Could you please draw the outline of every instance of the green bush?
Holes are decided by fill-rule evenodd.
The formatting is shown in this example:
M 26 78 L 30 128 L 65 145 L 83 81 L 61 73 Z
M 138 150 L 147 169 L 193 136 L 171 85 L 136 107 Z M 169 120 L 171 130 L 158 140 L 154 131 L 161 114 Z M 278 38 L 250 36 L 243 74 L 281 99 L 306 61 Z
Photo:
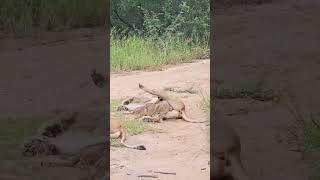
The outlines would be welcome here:
M 146 0 L 137 0 L 133 1 L 125 0 L 111 0 L 111 18 L 112 26 L 125 35 L 140 35 L 144 37 L 167 37 L 178 36 L 187 37 L 192 39 L 202 39 L 209 36 L 209 0 L 166 0 L 162 1 L 152 0 L 144 1 Z

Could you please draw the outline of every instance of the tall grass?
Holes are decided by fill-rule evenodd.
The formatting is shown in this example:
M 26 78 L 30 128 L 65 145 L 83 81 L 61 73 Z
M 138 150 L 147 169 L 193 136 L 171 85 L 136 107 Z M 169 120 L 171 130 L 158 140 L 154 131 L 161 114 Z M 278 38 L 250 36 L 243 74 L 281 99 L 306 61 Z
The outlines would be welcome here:
M 72 28 L 85 27 L 100 26 L 105 24 L 107 15 L 107 0 L 1 0 L 0 7 L 0 30 L 3 31 L 19 33 L 31 32 L 36 29 L 53 30 L 64 28 Z
M 181 38 L 175 37 L 158 39 L 150 37 L 148 38 L 144 38 L 137 36 L 133 35 L 125 38 L 118 38 L 113 30 L 111 34 L 110 44 L 111 64 L 112 71 L 120 71 L 143 70 L 149 69 L 154 70 L 160 68 L 162 65 L 175 64 L 183 62 L 191 62 L 192 60 L 200 58 L 204 56 L 208 56 L 209 49 L 207 39 L 201 40 L 194 40 L 192 41 L 185 38 Z

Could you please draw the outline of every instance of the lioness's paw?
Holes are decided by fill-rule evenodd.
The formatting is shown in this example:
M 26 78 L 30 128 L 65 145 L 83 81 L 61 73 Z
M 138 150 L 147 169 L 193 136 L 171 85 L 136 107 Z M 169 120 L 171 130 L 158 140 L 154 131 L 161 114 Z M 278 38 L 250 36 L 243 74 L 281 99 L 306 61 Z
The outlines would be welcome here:
M 126 106 L 122 105 L 120 105 L 119 107 L 118 105 L 117 111 L 128 111 L 128 108 Z
M 136 147 L 136 149 L 141 150 L 146 150 L 145 146 L 141 145 L 140 145 Z
M 142 118 L 142 121 L 145 122 L 154 122 L 154 119 L 153 119 L 149 117 L 146 117 Z

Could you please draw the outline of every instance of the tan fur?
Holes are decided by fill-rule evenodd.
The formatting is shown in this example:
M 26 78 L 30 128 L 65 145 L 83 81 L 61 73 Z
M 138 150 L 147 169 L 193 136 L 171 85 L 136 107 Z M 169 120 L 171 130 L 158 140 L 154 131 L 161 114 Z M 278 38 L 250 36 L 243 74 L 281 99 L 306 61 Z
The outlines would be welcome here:
M 145 147 L 142 145 L 129 145 L 125 143 L 125 141 L 127 137 L 127 133 L 125 129 L 121 126 L 120 122 L 111 118 L 110 121 L 110 138 L 120 138 L 121 136 L 121 144 L 129 148 L 141 150 L 145 150 Z
M 212 125 L 213 129 L 213 145 L 212 149 L 213 151 L 211 159 L 213 162 L 213 167 L 212 171 L 215 179 L 224 178 L 230 176 L 235 180 L 250 180 L 250 179 L 245 170 L 241 161 L 240 154 L 241 150 L 241 146 L 240 139 L 238 135 L 232 127 L 221 119 L 216 117 Z
M 155 122 L 161 122 L 165 119 L 171 119 L 167 117 L 167 114 L 171 111 L 170 106 L 167 101 L 161 101 L 157 103 L 149 103 L 144 106 L 133 111 L 134 114 L 137 114 L 145 120 L 149 119 Z M 174 116 L 173 118 L 175 118 Z
M 139 88 L 150 94 L 157 96 L 163 100 L 153 105 L 149 105 L 152 106 L 148 109 L 155 110 L 162 110 L 164 111 L 159 111 L 159 114 L 161 119 L 158 121 L 162 121 L 163 119 L 167 119 L 180 118 L 184 120 L 185 121 L 193 123 L 202 123 L 207 121 L 196 121 L 188 117 L 186 113 L 185 106 L 185 105 L 182 100 L 176 97 L 168 95 L 165 91 L 153 89 L 150 89 L 143 85 L 139 83 Z M 151 117 L 147 117 L 151 119 L 156 119 L 152 117 Z M 165 102 L 163 104 L 159 103 L 161 102 Z M 168 108 L 170 109 L 168 112 Z

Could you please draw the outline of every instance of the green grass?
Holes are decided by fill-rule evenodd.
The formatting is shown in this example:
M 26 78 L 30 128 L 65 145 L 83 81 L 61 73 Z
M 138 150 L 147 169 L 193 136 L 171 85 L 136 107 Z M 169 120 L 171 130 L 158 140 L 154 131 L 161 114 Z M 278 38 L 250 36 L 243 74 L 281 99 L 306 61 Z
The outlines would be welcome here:
M 287 106 L 289 111 L 295 119 L 295 123 L 289 131 L 290 133 L 287 139 L 293 142 L 291 142 L 302 154 L 305 161 L 306 160 L 309 162 L 308 165 L 311 165 L 312 172 L 308 178 L 310 180 L 320 180 L 320 118 L 320 113 L 311 112 L 308 119 L 305 115 L 301 110 L 299 105 L 296 102 L 291 93 L 288 94 L 289 99 L 288 102 L 289 102 Z
M 112 112 L 116 112 L 117 111 L 117 107 L 120 105 L 123 100 L 124 99 L 111 99 L 110 102 L 110 111 Z
M 107 1 L 103 0 L 56 0 L 52 1 L 48 0 L 2 0 L 0 4 L 0 30 L 4 31 L 24 33 L 27 32 L 31 32 L 38 28 L 48 30 L 58 30 L 62 28 L 71 28 L 86 27 L 101 26 L 105 25 L 107 14 Z
M 320 128 L 318 128 L 312 125 L 307 125 L 307 127 L 305 127 L 305 145 L 304 143 L 305 148 L 305 152 L 308 153 L 315 153 L 320 152 Z
M 148 128 L 147 124 L 144 123 L 144 122 L 134 119 L 129 119 L 120 114 L 117 114 L 118 117 L 121 122 L 121 125 L 126 129 L 129 136 L 134 135 L 140 134 L 141 133 L 147 130 Z M 118 147 L 122 146 L 120 142 L 120 139 L 110 139 L 111 145 L 112 146 Z
M 0 159 L 5 160 L 3 159 L 10 160 L 16 160 L 20 158 L 21 158 L 21 152 L 19 148 L 24 139 L 25 138 L 34 134 L 36 131 L 44 121 L 46 119 L 40 118 L 8 118 L 4 119 L 0 119 L 0 148 L 1 150 L 0 155 Z
M 129 136 L 139 134 L 149 129 L 149 128 L 146 123 L 136 119 L 130 119 L 123 115 L 123 114 L 116 112 L 116 110 L 117 106 L 121 103 L 123 99 L 111 99 L 110 102 L 111 113 L 115 113 L 115 119 L 116 117 L 119 121 L 120 120 L 122 126 L 126 129 Z M 111 145 L 111 146 L 115 146 L 117 147 L 121 146 L 120 139 L 110 139 Z
M 304 139 L 303 143 L 304 147 L 304 153 L 307 157 L 307 158 L 311 160 L 314 170 L 315 174 L 314 172 L 313 176 L 309 179 L 314 180 L 320 180 L 320 128 L 314 125 L 314 124 L 308 123 L 304 129 Z
M 121 39 L 117 38 L 114 32 L 112 30 L 110 43 L 111 45 L 110 49 L 111 59 L 111 71 L 121 71 L 144 70 L 157 70 L 164 65 L 175 64 L 187 62 L 191 62 L 195 59 L 198 59 L 204 56 L 208 56 L 209 49 L 207 45 L 208 44 L 206 40 L 194 42 L 195 43 L 188 43 L 186 39 L 180 38 L 169 38 L 161 40 L 155 40 L 152 38 L 143 38 L 136 36 L 132 36 L 125 38 Z

